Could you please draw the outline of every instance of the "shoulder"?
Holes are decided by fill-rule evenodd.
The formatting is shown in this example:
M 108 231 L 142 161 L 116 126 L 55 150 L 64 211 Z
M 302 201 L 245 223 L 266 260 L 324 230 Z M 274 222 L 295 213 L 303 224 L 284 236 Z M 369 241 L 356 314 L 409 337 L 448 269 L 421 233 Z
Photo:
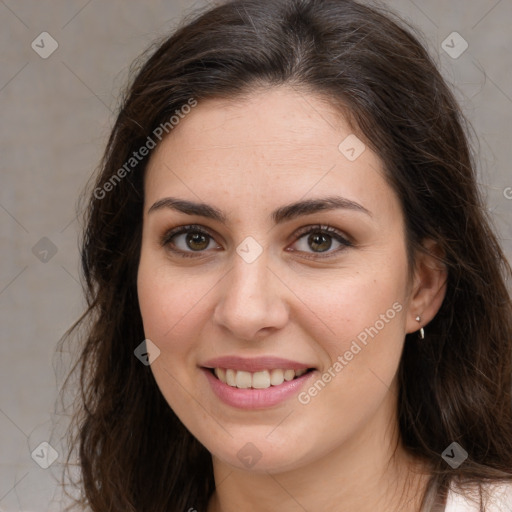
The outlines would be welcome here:
M 485 507 L 485 512 L 512 512 L 512 482 L 506 483 L 494 483 L 482 484 L 482 488 Z M 445 512 L 480 512 L 478 487 L 473 485 L 462 490 L 451 487 L 447 499 Z

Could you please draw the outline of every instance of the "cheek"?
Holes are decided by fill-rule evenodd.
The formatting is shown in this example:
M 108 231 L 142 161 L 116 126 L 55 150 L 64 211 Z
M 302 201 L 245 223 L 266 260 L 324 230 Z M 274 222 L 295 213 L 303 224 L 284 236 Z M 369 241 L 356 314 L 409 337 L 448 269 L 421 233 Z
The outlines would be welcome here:
M 151 370 L 158 386 L 169 405 L 175 411 L 185 411 L 190 397 L 184 390 L 193 388 L 193 379 L 197 377 L 196 358 L 197 340 L 201 339 L 199 329 L 204 321 L 204 311 L 201 311 L 201 299 L 208 291 L 207 283 L 198 279 L 192 281 L 180 272 L 172 272 L 170 267 L 150 254 L 146 255 L 142 252 L 137 279 L 139 305 L 142 317 L 145 337 L 151 340 L 159 349 L 159 356 L 151 363 Z
M 403 267 L 396 265 L 381 266 L 386 271 L 366 269 L 364 272 L 358 271 L 349 276 L 339 276 L 316 286 L 305 283 L 302 295 L 309 308 L 307 316 L 312 319 L 311 325 L 317 325 L 322 331 L 322 343 L 333 358 L 348 350 L 352 341 L 357 340 L 363 343 L 376 337 L 392 338 L 404 329 L 404 320 L 402 312 L 405 308 L 406 296 L 406 281 L 403 275 Z
M 352 417 L 362 420 L 378 407 L 391 386 L 399 365 L 405 334 L 407 280 L 403 270 L 407 266 L 403 254 L 399 253 L 392 263 L 370 266 L 363 271 L 355 272 L 349 277 L 339 277 L 326 286 L 309 288 L 306 302 L 311 310 L 308 314 L 312 325 L 319 326 L 310 332 L 327 357 L 319 377 L 321 382 L 315 381 L 300 398 L 303 404 L 309 403 L 319 412 L 326 409 L 339 412 L 329 415 L 328 423 L 338 421 L 350 410 Z
M 138 298 L 146 337 L 152 340 L 160 349 L 162 353 L 171 352 L 183 352 L 190 348 L 186 338 L 192 338 L 199 324 L 198 316 L 202 314 L 200 305 L 202 300 L 211 286 L 208 279 L 192 279 L 182 271 L 171 271 L 170 267 L 142 252 L 138 273 Z

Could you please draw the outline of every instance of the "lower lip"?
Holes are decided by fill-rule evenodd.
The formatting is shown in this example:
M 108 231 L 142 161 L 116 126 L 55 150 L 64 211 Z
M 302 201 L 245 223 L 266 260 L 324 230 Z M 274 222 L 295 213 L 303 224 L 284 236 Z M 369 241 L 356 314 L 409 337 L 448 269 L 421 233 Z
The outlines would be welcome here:
M 241 389 L 230 386 L 224 383 L 214 376 L 209 369 L 201 368 L 216 395 L 225 403 L 231 406 L 243 409 L 262 409 L 274 406 L 283 402 L 292 396 L 297 394 L 306 382 L 316 371 L 310 371 L 301 376 L 290 381 L 286 381 L 277 386 L 271 386 L 265 389 Z

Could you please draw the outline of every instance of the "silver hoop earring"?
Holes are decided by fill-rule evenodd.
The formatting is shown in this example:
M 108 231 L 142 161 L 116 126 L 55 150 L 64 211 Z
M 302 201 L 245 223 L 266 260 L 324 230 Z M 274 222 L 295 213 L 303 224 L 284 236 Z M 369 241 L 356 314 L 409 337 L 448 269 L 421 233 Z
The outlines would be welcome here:
M 425 332 L 423 327 L 420 327 L 419 334 L 419 338 L 422 340 L 426 339 L 425 338 Z M 419 316 L 417 316 L 416 319 L 417 322 L 421 322 L 421 317 Z

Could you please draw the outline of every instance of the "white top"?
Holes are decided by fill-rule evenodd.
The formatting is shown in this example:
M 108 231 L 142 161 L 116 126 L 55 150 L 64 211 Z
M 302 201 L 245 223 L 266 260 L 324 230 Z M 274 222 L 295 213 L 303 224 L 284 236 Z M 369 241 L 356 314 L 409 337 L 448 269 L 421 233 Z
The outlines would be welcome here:
M 489 485 L 484 489 L 489 491 L 490 497 L 486 503 L 484 493 L 485 512 L 512 512 L 512 484 L 508 483 L 500 483 Z M 474 502 L 454 492 L 450 489 L 447 500 L 445 512 L 479 512 L 480 509 L 478 505 L 479 501 Z

